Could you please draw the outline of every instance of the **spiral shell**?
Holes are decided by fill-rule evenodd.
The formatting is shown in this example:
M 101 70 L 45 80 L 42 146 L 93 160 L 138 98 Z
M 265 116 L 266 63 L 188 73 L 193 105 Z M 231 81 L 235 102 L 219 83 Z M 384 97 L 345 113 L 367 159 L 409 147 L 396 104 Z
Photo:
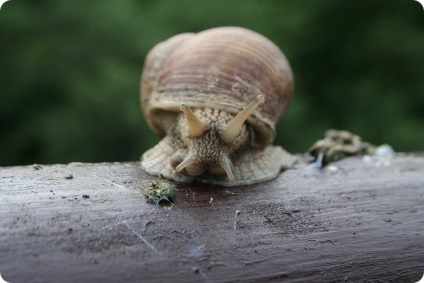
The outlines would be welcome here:
M 234 116 L 241 112 L 244 107 L 259 97 L 265 97 L 265 101 L 258 102 L 253 113 L 247 117 L 246 123 L 251 131 L 251 144 L 255 148 L 265 148 L 272 143 L 275 136 L 275 125 L 286 112 L 290 102 L 293 90 L 293 76 L 288 62 L 276 45 L 258 33 L 240 27 L 221 27 L 207 30 L 196 34 L 188 33 L 177 35 L 155 46 L 149 53 L 146 59 L 141 84 L 141 97 L 143 113 L 149 125 L 160 137 L 164 137 L 174 126 L 177 120 L 177 116 L 181 115 L 181 103 L 185 103 L 190 109 L 212 109 L 218 112 L 222 111 Z M 175 175 L 175 168 L 166 170 L 162 169 L 149 169 L 154 159 L 158 162 L 170 162 L 164 157 L 160 158 L 149 151 L 143 157 L 144 163 L 143 168 L 151 174 L 166 173 L 170 179 L 179 180 Z M 170 153 L 179 149 L 174 145 L 169 144 L 159 149 L 169 148 Z M 217 184 L 223 184 L 220 180 Z
M 255 32 L 246 29 L 235 27 L 222 27 L 208 30 L 195 34 L 188 33 L 177 35 L 158 45 L 148 54 L 142 80 L 142 102 L 144 115 L 150 126 L 162 137 L 174 123 L 176 114 L 180 112 L 179 107 L 182 101 L 194 108 L 210 108 L 222 110 L 236 114 L 259 95 L 264 95 L 267 99 L 247 121 L 258 133 L 257 137 L 260 144 L 266 145 L 273 141 L 275 134 L 275 124 L 287 110 L 291 99 L 293 88 L 293 76 L 289 65 L 283 54 L 272 42 Z M 175 117 L 164 119 L 167 115 Z

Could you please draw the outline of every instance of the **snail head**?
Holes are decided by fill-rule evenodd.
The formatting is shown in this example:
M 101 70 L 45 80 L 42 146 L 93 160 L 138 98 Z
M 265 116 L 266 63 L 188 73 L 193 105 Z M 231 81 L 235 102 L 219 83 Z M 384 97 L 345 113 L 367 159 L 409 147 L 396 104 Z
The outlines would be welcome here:
M 186 175 L 196 176 L 202 174 L 207 171 L 212 174 L 222 175 L 226 175 L 229 181 L 234 181 L 232 158 L 233 153 L 249 145 L 251 139 L 250 132 L 245 123 L 248 118 L 265 99 L 264 95 L 258 95 L 255 100 L 248 105 L 239 113 L 235 116 L 227 112 L 206 108 L 193 110 L 187 105 L 182 103 L 180 107 L 182 114 L 179 118 L 175 130 L 180 132 L 180 140 L 184 153 L 179 152 L 172 157 L 171 164 L 178 173 Z

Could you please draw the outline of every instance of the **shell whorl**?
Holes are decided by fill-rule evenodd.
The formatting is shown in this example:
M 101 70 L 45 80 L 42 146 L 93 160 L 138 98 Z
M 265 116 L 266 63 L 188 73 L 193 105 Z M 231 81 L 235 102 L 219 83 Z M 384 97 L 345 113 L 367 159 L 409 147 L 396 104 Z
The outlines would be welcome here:
M 264 95 L 266 99 L 247 120 L 257 134 L 255 136 L 257 145 L 266 145 L 271 143 L 275 135 L 275 124 L 286 111 L 291 99 L 293 88 L 293 77 L 289 64 L 283 54 L 272 42 L 255 32 L 237 27 L 224 27 L 207 30 L 196 34 L 181 34 L 173 37 L 159 44 L 149 53 L 145 63 L 141 86 L 142 104 L 144 114 L 149 124 L 160 136 L 164 136 L 167 131 L 175 122 L 175 118 L 180 111 L 180 106 L 182 102 L 192 108 L 209 108 L 221 110 L 236 115 L 248 104 L 259 95 Z

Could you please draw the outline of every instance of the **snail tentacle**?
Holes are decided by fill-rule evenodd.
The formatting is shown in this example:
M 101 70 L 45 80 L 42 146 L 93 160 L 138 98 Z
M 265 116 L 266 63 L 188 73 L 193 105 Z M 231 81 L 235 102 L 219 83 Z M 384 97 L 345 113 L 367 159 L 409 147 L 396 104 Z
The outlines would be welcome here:
M 226 156 L 224 156 L 220 163 L 220 165 L 224 171 L 225 171 L 229 181 L 232 182 L 236 181 L 232 171 L 231 166 L 232 168 L 232 163 L 230 159 Z
M 188 166 L 192 165 L 192 164 L 196 163 L 196 157 L 192 156 L 188 156 L 188 157 L 177 166 L 176 166 L 175 170 L 178 172 L 179 172 Z
M 259 105 L 265 102 L 265 98 L 264 95 L 258 95 L 254 101 L 253 101 L 240 112 L 237 116 L 232 119 L 230 123 L 228 123 L 223 132 L 221 139 L 228 144 L 232 142 L 235 138 L 240 133 L 241 127 L 243 124 L 247 119 L 256 109 Z
M 190 108 L 190 107 L 183 103 L 182 102 L 179 109 L 183 112 L 185 117 L 186 117 L 189 130 L 191 136 L 197 138 L 195 137 L 199 137 L 204 134 L 207 128 L 205 124 L 196 116 Z

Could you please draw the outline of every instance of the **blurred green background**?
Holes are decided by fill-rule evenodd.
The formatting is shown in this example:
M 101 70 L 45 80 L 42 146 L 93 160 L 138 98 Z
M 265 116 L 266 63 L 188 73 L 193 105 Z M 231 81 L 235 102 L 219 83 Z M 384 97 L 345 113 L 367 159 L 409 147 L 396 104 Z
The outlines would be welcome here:
M 139 80 L 146 53 L 157 43 L 181 32 L 195 32 L 218 26 L 235 25 L 252 29 L 268 37 L 282 49 L 291 63 L 296 83 L 295 95 L 288 114 L 279 125 L 276 142 L 292 152 L 303 152 L 329 128 L 345 129 L 360 135 L 365 140 L 375 144 L 389 143 L 398 151 L 422 151 L 424 144 L 424 13 L 420 3 L 410 0 L 363 0 L 351 1 L 329 0 L 322 1 L 300 0 L 259 1 L 233 0 L 196 1 L 192 0 L 171 1 L 101 0 L 12 0 L 5 3 L 0 11 L 0 166 L 42 163 L 121 161 L 138 160 L 141 154 L 158 141 L 143 119 L 139 103 Z

